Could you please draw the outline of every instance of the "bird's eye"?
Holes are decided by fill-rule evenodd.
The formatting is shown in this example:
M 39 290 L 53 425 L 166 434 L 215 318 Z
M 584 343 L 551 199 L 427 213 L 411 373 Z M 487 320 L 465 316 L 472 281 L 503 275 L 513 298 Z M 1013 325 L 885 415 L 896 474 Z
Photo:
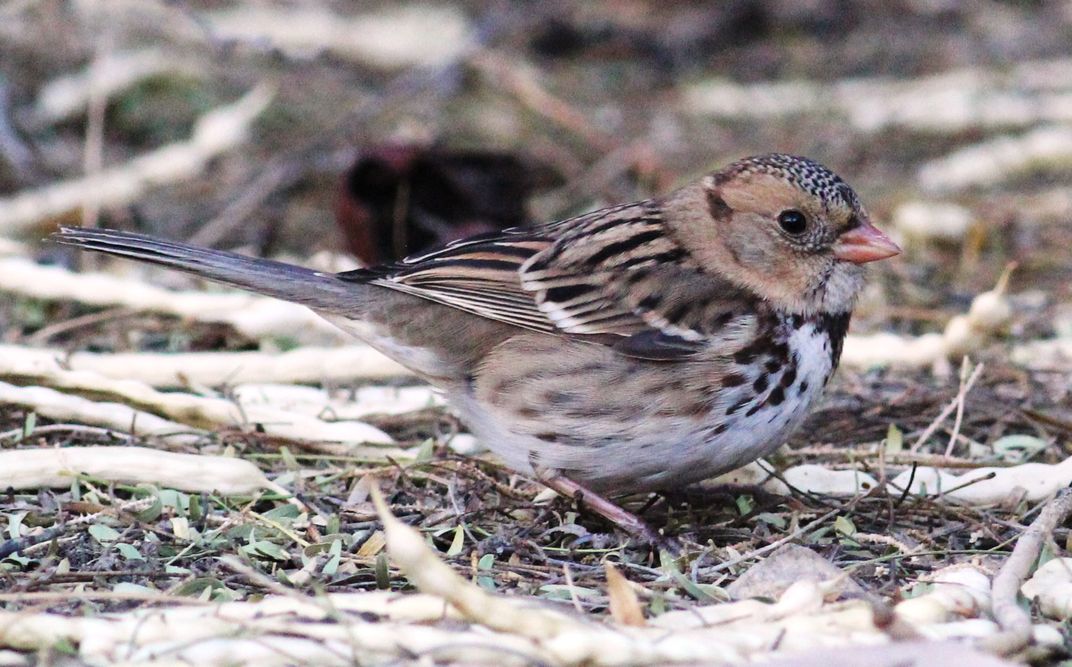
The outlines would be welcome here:
M 790 209 L 780 213 L 778 217 L 778 225 L 787 233 L 793 235 L 798 235 L 806 231 L 807 221 L 805 216 L 801 211 Z

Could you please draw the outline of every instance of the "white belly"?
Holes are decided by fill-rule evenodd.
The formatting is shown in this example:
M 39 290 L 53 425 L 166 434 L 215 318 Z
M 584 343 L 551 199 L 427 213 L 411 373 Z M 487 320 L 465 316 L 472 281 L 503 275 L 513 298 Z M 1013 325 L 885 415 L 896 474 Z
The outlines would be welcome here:
M 596 490 L 628 491 L 678 487 L 731 470 L 767 454 L 781 445 L 802 422 L 820 397 L 832 370 L 829 337 L 807 322 L 792 333 L 787 342 L 795 363 L 796 377 L 786 386 L 780 385 L 789 365 L 773 373 L 758 367 L 738 367 L 747 378 L 747 382 L 720 395 L 706 420 L 665 418 L 638 433 L 636 438 L 589 447 L 556 443 L 518 434 L 492 415 L 470 396 L 453 400 L 478 438 L 516 469 L 531 471 L 533 461 L 539 461 L 541 466 L 560 470 Z M 770 395 L 779 386 L 785 397 L 777 406 L 769 405 Z M 767 375 L 767 389 L 757 393 L 753 385 L 760 374 Z M 725 415 L 728 408 L 747 399 L 732 415 Z M 723 423 L 726 429 L 715 432 L 713 427 Z M 602 387 L 599 391 L 613 391 L 613 387 Z

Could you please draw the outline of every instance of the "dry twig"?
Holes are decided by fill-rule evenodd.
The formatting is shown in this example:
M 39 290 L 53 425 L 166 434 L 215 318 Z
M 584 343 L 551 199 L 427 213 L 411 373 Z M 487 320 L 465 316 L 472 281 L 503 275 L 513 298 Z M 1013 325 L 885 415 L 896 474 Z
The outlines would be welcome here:
M 1010 655 L 1019 652 L 1030 642 L 1032 634 L 1031 617 L 1017 602 L 1020 589 L 1037 561 L 1044 542 L 1072 511 L 1072 489 L 1066 488 L 1057 493 L 1019 539 L 1010 555 L 992 582 L 992 612 L 1002 631 L 979 642 L 987 650 L 1003 655 Z

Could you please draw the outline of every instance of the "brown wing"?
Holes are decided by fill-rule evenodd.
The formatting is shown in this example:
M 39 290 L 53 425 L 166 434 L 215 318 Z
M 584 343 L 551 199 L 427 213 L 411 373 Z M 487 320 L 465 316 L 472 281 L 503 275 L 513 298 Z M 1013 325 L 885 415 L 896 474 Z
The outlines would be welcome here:
M 666 232 L 654 202 L 642 202 L 602 210 L 560 222 L 530 229 L 519 228 L 459 241 L 386 267 L 339 274 L 342 279 L 370 282 L 522 328 L 549 333 L 565 333 L 611 344 L 626 354 L 653 359 L 680 358 L 712 343 L 711 337 L 738 333 L 752 323 L 738 290 L 706 274 L 692 264 L 685 252 Z
M 551 333 L 556 327 L 538 310 L 531 295 L 521 288 L 518 275 L 522 263 L 552 242 L 535 230 L 512 230 L 456 241 L 440 249 L 407 258 L 396 264 L 338 274 L 341 279 L 367 282 L 410 294 L 484 317 L 531 330 Z
M 718 342 L 721 349 L 736 339 L 744 340 L 755 325 L 755 300 L 741 288 L 700 268 L 669 233 L 654 202 L 633 205 L 627 217 L 614 220 L 591 220 L 574 226 L 546 249 L 533 256 L 521 269 L 521 287 L 534 293 L 538 308 L 562 330 L 574 334 L 614 334 L 630 337 L 616 346 L 640 356 L 680 355 L 685 349 L 694 350 Z

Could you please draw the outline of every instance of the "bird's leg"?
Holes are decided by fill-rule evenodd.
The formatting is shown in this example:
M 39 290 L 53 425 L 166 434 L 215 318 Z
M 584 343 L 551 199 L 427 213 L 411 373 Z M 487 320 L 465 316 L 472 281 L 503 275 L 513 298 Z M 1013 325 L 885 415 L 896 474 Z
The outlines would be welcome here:
M 681 555 L 683 549 L 676 541 L 659 533 L 638 516 L 628 511 L 612 501 L 555 471 L 544 470 L 539 473 L 540 482 L 563 496 L 573 499 L 578 505 L 586 508 L 603 517 L 624 531 L 643 540 L 649 544 L 668 552 L 675 558 Z

